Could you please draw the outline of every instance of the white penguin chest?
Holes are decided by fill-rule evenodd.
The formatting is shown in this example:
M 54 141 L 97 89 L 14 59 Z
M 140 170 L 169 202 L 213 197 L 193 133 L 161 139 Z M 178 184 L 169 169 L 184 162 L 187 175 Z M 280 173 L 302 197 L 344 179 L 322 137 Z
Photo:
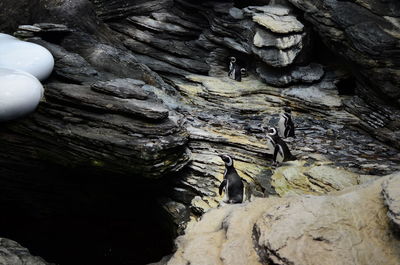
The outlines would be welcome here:
M 278 151 L 276 159 L 277 162 L 282 163 L 284 160 L 284 155 L 285 157 L 283 149 L 281 146 L 281 145 L 276 146 L 279 148 Z
M 281 115 L 279 120 L 278 123 L 278 127 L 279 131 L 278 132 L 280 137 L 284 137 L 285 127 L 285 118 Z
M 275 147 L 275 142 L 271 137 L 267 135 L 267 148 L 273 152 L 273 151 Z

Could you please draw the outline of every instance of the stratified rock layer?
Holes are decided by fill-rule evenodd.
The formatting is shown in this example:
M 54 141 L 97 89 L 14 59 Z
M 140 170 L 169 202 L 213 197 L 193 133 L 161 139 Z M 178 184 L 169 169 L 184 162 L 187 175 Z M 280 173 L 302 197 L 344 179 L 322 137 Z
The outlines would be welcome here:
M 40 257 L 32 256 L 27 249 L 23 247 L 14 241 L 4 238 L 0 238 L 0 253 L 1 251 L 0 260 L 0 264 L 15 265 L 27 265 L 25 264 L 34 265 L 46 265 L 51 264 L 46 262 Z
M 400 229 L 400 188 L 399 190 L 400 184 L 400 178 L 394 178 L 394 177 L 387 180 L 382 183 L 382 193 L 384 197 L 385 201 L 385 203 L 389 209 L 388 214 L 389 217 L 397 228 L 398 229 Z
M 395 0 L 385 1 L 366 0 L 360 1 L 335 1 L 319 0 L 315 1 L 301 0 L 288 0 L 293 4 L 305 12 L 305 18 L 310 21 L 328 46 L 336 53 L 341 55 L 353 64 L 353 70 L 355 73 L 365 96 L 376 93 L 380 96 L 386 95 L 386 99 L 394 100 L 399 106 L 400 102 L 400 91 L 399 87 L 400 79 L 400 57 L 399 36 L 400 30 L 399 26 L 400 2 Z
M 290 196 L 282 198 L 273 197 L 256 200 L 250 203 L 242 205 L 229 205 L 208 211 L 199 222 L 195 223 L 186 230 L 186 234 L 178 238 L 176 242 L 178 246 L 177 251 L 167 264 L 172 265 L 189 264 L 221 264 L 238 265 L 247 264 L 251 265 L 272 263 L 284 265 L 295 264 L 319 265 L 340 264 L 352 265 L 356 264 L 371 265 L 381 263 L 395 265 L 400 264 L 400 252 L 399 241 L 390 225 L 390 220 L 387 214 L 388 210 L 381 195 L 382 189 L 381 185 L 385 182 L 394 189 L 400 189 L 399 182 L 400 174 L 397 173 L 367 184 L 348 189 L 339 193 L 322 196 Z

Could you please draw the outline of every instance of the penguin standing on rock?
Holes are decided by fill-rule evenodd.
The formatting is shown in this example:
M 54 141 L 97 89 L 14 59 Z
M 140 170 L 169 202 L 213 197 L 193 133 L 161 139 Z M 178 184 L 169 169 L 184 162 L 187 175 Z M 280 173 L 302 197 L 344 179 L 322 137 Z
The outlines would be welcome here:
M 283 162 L 288 161 L 296 159 L 295 158 L 291 153 L 287 145 L 284 140 L 282 140 L 278 134 L 277 130 L 273 127 L 272 127 L 268 129 L 267 139 L 268 137 L 270 147 L 273 147 L 273 165 L 278 165 Z
M 282 113 L 280 114 L 280 118 L 278 123 L 279 133 L 282 138 L 292 137 L 295 138 L 294 128 L 294 124 L 292 120 L 291 113 L 291 109 L 288 107 L 284 107 L 284 113 Z
M 232 79 L 240 82 L 241 80 L 241 69 L 239 65 L 238 65 L 236 61 L 237 61 L 235 57 L 230 57 L 230 61 L 229 68 L 228 76 Z
M 223 190 L 225 191 L 227 199 L 226 198 L 225 202 L 230 203 L 243 203 L 243 198 L 244 186 L 241 178 L 238 174 L 233 165 L 233 160 L 230 156 L 226 155 L 220 155 L 221 159 L 225 162 L 225 168 L 224 177 L 222 182 L 219 187 L 219 194 L 221 195 Z
M 247 69 L 246 68 L 242 68 L 240 69 L 241 73 L 241 77 L 247 77 L 248 75 Z

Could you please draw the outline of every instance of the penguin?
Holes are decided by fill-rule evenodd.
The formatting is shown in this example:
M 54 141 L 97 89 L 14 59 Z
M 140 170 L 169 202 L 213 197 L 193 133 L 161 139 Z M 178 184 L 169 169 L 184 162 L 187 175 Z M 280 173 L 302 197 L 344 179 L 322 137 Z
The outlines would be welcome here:
M 241 75 L 241 77 L 247 77 L 248 76 L 248 72 L 247 72 L 246 68 L 242 68 L 240 69 Z
M 294 128 L 294 124 L 291 117 L 291 109 L 288 107 L 284 107 L 284 113 L 282 113 L 280 114 L 280 118 L 278 123 L 279 133 L 282 138 L 292 137 L 295 138 Z
M 231 57 L 230 60 L 228 76 L 232 79 L 240 82 L 241 80 L 241 71 L 239 66 L 236 62 L 236 58 L 235 57 Z
M 276 142 L 278 137 L 279 138 L 280 138 L 278 134 L 277 133 L 276 129 L 273 127 L 269 128 L 267 127 L 263 127 L 268 130 L 266 136 L 268 141 L 267 142 L 268 149 L 273 151 L 275 148 Z
M 222 191 L 225 191 L 227 199 L 226 200 L 227 203 L 242 203 L 243 201 L 244 185 L 241 178 L 238 174 L 233 165 L 233 160 L 230 156 L 226 155 L 219 155 L 222 160 L 223 160 L 225 164 L 225 168 L 224 177 L 222 182 L 219 187 L 219 194 L 222 195 Z
M 273 165 L 278 165 L 283 162 L 288 161 L 296 159 L 295 158 L 291 153 L 287 145 L 284 140 L 280 138 L 276 129 L 276 128 L 272 127 L 268 129 L 268 132 L 267 137 L 269 141 L 269 147 L 274 147 L 270 149 L 274 150 L 273 151 Z

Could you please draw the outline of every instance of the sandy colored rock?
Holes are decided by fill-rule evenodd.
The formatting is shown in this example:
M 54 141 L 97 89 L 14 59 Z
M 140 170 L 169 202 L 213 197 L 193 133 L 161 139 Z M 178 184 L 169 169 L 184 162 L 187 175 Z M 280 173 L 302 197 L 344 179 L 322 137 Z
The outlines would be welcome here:
M 382 190 L 381 185 L 382 181 L 389 181 L 393 188 L 400 189 L 400 173 L 378 180 L 369 185 L 356 187 L 336 196 L 323 196 L 289 197 L 282 203 L 270 209 L 256 224 L 255 233 L 260 255 L 262 259 L 275 264 L 298 264 L 311 265 L 346 264 L 350 265 L 359 264 L 367 265 L 380 264 L 400 264 L 400 256 L 399 239 L 390 231 L 389 219 L 386 214 L 387 210 L 380 195 Z
M 395 265 L 400 264 L 400 242 L 391 229 L 390 222 L 382 195 L 382 183 L 387 183 L 394 189 L 399 190 L 400 173 L 396 173 L 366 184 L 349 188 L 343 192 L 322 196 L 287 196 L 282 198 L 274 197 L 258 199 L 246 204 L 236 205 L 228 205 L 208 211 L 199 222 L 191 224 L 187 229 L 185 235 L 178 238 L 176 242 L 178 249 L 167 265 L 200 264 L 227 264 L 231 265 L 286 264 L 328 265 L 338 264 L 361 265 L 386 264 Z
M 398 228 L 400 228 L 400 178 L 398 178 L 392 177 L 382 183 L 382 193 L 384 197 L 385 201 L 385 203 L 389 209 L 388 214 L 389 217 Z

